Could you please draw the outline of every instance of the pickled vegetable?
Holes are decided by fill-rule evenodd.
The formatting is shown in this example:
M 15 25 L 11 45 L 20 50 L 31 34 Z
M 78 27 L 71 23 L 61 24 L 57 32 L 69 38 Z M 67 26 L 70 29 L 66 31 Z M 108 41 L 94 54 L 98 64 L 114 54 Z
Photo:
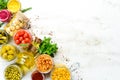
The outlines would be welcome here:
M 17 48 L 12 45 L 6 44 L 8 45 L 3 45 L 1 49 L 0 54 L 2 58 L 8 61 L 10 61 L 14 59 L 15 59 L 16 55 L 18 52 Z
M 0 13 L 0 21 L 4 22 L 8 22 L 11 18 L 11 13 L 7 10 L 3 9 L 5 10 L 1 10 Z
M 29 19 L 22 13 L 20 11 L 16 13 L 13 17 L 11 21 L 4 27 L 7 33 L 11 36 L 12 36 L 19 30 L 25 28 L 29 27 L 28 26 Z
M 12 65 L 14 64 L 10 65 L 5 69 L 5 75 L 4 73 L 5 79 L 6 80 L 21 80 L 22 76 L 22 72 L 21 68 L 17 65 Z
M 8 42 L 8 35 L 4 30 L 0 30 L 0 44 L 4 44 Z
M 34 67 L 34 63 L 36 63 L 34 62 L 34 57 L 33 54 L 31 52 L 21 52 L 17 55 L 17 60 L 16 60 L 16 63 L 17 63 L 23 66 L 22 66 L 25 69 L 25 72 L 27 69 L 29 70 L 32 69 Z M 25 68 L 26 68 L 26 69 Z

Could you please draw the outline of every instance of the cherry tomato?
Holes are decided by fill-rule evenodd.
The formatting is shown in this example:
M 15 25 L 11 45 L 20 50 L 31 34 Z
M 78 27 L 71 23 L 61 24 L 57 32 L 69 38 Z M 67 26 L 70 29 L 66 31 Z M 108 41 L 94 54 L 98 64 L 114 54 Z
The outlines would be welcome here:
M 24 36 L 24 38 L 28 38 L 29 37 L 28 33 L 25 33 Z
M 19 40 L 15 40 L 16 44 L 20 44 L 20 41 Z
M 15 35 L 14 40 L 18 40 L 20 38 L 16 36 Z
M 16 33 L 15 37 L 19 37 L 20 35 Z
M 22 42 L 22 44 L 25 44 L 26 43 L 24 39 Z
M 18 44 L 22 43 L 23 44 L 32 42 L 31 41 L 31 37 L 27 31 L 23 30 L 19 30 L 14 37 L 15 43 Z
M 23 37 L 19 37 L 19 41 L 22 41 L 23 39 Z
M 30 39 L 29 38 L 25 38 L 25 42 L 28 43 L 30 43 Z
M 25 34 L 25 31 L 24 30 L 20 30 L 19 32 L 18 30 L 18 34 L 21 36 Z

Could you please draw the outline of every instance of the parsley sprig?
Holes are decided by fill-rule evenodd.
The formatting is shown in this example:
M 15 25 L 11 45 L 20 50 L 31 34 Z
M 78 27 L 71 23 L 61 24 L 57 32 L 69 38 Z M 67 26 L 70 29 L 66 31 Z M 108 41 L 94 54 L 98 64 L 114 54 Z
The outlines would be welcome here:
M 0 0 L 0 10 L 8 8 L 7 7 L 8 0 Z
M 51 38 L 46 38 L 45 36 L 43 41 L 42 39 L 42 42 L 39 47 L 39 53 L 42 54 L 47 54 L 53 57 L 55 56 L 53 55 L 57 52 L 58 48 L 56 43 L 52 43 L 51 40 Z

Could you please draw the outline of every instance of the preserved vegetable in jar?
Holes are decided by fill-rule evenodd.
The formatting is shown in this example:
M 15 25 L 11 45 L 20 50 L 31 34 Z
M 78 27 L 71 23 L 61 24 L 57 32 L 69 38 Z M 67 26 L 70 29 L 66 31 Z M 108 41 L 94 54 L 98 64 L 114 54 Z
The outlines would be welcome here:
M 22 76 L 23 76 L 23 72 L 19 65 L 15 64 L 10 64 L 12 65 L 7 66 L 4 73 L 5 79 L 6 80 L 21 80 Z
M 10 22 L 5 26 L 5 29 L 8 34 L 10 34 L 10 36 L 12 36 L 20 29 L 27 28 L 28 26 L 29 19 L 21 12 L 19 10 L 14 16 Z
M 8 41 L 9 37 L 5 30 L 2 30 L 1 28 L 0 33 L 0 46 L 2 44 L 6 44 Z
M 24 74 L 26 74 L 28 70 L 32 69 L 34 66 L 35 61 L 34 63 L 34 57 L 32 53 L 30 52 L 20 52 L 17 56 L 17 58 L 16 63 L 21 65 L 22 68 L 24 72 Z
M 16 58 L 16 56 L 19 51 L 15 46 L 8 44 L 4 45 L 1 47 L 0 53 L 0 56 L 4 59 L 8 61 L 10 61 Z
M 71 80 L 71 77 L 70 72 L 68 68 L 66 66 L 62 65 L 58 64 L 60 65 L 56 65 L 54 69 L 51 73 L 51 80 Z

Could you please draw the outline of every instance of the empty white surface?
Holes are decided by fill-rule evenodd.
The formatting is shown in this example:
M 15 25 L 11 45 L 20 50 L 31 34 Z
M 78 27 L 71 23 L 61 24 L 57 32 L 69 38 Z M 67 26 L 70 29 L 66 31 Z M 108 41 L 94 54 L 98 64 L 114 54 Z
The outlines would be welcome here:
M 119 77 L 120 71 L 120 42 L 120 23 L 119 25 L 120 17 L 120 0 L 20 0 L 22 3 L 22 8 L 31 7 L 32 5 L 32 10 L 25 13 L 27 17 L 31 19 L 31 23 L 32 27 L 30 31 L 32 31 L 37 36 L 41 38 L 43 38 L 43 36 L 48 36 L 52 37 L 52 40 L 58 44 L 59 48 L 58 52 L 54 59 L 55 63 L 62 63 L 67 65 L 71 70 L 73 80 L 82 80 L 80 79 L 87 80 L 120 80 L 120 75 Z M 0 76 L 1 76 L 0 80 L 4 80 L 3 73 L 5 67 L 9 64 L 11 63 L 7 62 L 6 62 L 0 58 Z M 22 80 L 31 80 L 31 72 L 24 76 Z M 73 68 L 71 69 L 70 67 L 72 64 Z M 81 64 L 78 67 L 77 64 Z M 48 34 L 52 34 L 52 36 L 50 35 Z

